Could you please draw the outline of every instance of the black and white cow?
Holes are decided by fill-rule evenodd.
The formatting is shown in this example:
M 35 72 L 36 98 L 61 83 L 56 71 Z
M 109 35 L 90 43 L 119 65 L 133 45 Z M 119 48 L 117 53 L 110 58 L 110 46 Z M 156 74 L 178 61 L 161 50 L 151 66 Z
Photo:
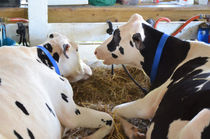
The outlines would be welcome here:
M 151 124 L 146 134 L 146 139 L 201 139 L 210 139 L 210 45 L 201 42 L 183 41 L 174 37 L 165 35 L 161 32 L 153 28 L 138 14 L 134 14 L 127 23 L 115 30 L 113 35 L 109 38 L 100 46 L 95 51 L 96 58 L 103 60 L 104 64 L 126 64 L 143 69 L 146 74 L 151 77 L 151 82 L 152 90 L 144 98 L 131 102 L 126 103 L 116 106 L 113 110 L 120 118 L 124 126 L 125 132 L 130 139 L 141 135 L 137 133 L 134 127 L 124 119 L 135 118 L 152 119 Z
M 64 36 L 57 33 L 49 34 L 49 40 L 40 46 L 42 47 L 25 47 L 19 46 L 1 47 L 0 50 L 0 139 L 60 139 L 62 135 L 63 127 L 74 128 L 80 127 L 93 128 L 99 128 L 96 132 L 85 138 L 92 139 L 100 139 L 107 135 L 111 130 L 113 126 L 112 117 L 106 113 L 83 107 L 76 105 L 73 99 L 73 91 L 67 79 L 62 76 L 68 76 L 71 81 L 77 81 L 81 79 L 87 79 L 92 73 L 91 69 L 79 57 L 77 44 L 71 42 Z M 53 57 L 54 61 L 57 65 L 61 75 L 58 75 L 54 70 L 53 61 L 50 61 L 43 49 L 43 47 L 47 49 L 49 54 Z

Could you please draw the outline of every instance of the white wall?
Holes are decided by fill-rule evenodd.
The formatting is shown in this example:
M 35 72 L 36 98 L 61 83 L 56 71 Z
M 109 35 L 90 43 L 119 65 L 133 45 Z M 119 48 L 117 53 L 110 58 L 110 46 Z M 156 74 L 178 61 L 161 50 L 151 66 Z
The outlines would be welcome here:
M 30 41 L 34 43 L 31 45 L 37 45 L 45 41 L 46 39 L 47 34 L 53 32 L 59 32 L 67 36 L 72 40 L 79 42 L 84 41 L 103 41 L 110 36 L 106 33 L 108 26 L 106 23 L 51 23 L 47 25 L 47 27 L 40 29 L 34 22 L 33 27 L 33 29 L 31 26 L 30 35 Z M 184 28 L 182 32 L 177 35 L 176 37 L 187 40 L 196 38 L 198 27 L 198 25 L 202 23 L 202 22 L 198 21 L 200 22 L 192 22 Z M 164 32 L 168 34 L 170 34 L 176 30 L 179 26 L 183 24 L 183 22 L 171 22 L 173 23 L 160 22 L 157 27 L 157 29 Z M 8 37 L 10 37 L 16 40 L 19 38 L 16 35 L 17 24 L 8 24 L 7 27 L 7 31 Z M 116 28 L 125 23 L 113 23 L 113 27 Z M 45 23 L 41 23 L 40 24 L 43 28 Z

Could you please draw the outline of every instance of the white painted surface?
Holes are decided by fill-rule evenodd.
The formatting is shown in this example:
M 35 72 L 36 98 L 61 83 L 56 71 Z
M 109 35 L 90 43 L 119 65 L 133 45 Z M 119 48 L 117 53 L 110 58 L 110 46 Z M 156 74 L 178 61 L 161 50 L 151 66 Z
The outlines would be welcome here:
M 193 5 L 194 4 L 194 0 L 178 0 L 178 4 L 185 5 Z
M 48 1 L 46 0 L 29 0 L 28 3 L 28 9 L 29 27 L 29 32 L 30 44 L 32 45 L 36 45 L 41 43 L 46 40 L 47 36 L 48 28 L 48 4 L 47 6 Z
M 106 32 L 108 25 L 105 23 L 51 23 L 47 25 L 47 23 L 42 23 L 34 21 L 32 22 L 36 22 L 31 25 L 34 27 L 30 27 L 30 34 L 31 32 L 30 39 L 32 43 L 32 45 L 36 45 L 41 43 L 45 41 L 46 39 L 47 34 L 51 33 L 52 32 L 59 32 L 67 36 L 72 40 L 79 42 L 84 41 L 99 41 L 99 42 L 103 41 L 109 37 L 109 36 Z M 203 22 L 192 22 L 186 26 L 182 31 L 181 33 L 177 34 L 176 38 L 177 37 L 185 40 L 196 39 L 197 35 L 198 25 L 202 23 Z M 164 22 L 160 22 L 157 27 L 157 29 L 168 34 L 170 34 L 174 32 L 179 26 L 183 24 L 183 22 L 174 22 L 168 23 Z M 16 40 L 19 38 L 16 35 L 17 24 L 8 24 L 7 27 L 7 36 Z M 123 24 L 125 23 L 113 23 L 113 25 L 114 29 Z
M 100 45 L 79 45 L 79 53 L 82 60 L 88 65 L 92 67 L 101 67 L 111 69 L 111 65 L 107 65 L 103 64 L 103 61 L 102 60 L 98 60 L 95 55 L 95 53 L 94 55 L 95 49 Z M 121 67 L 121 65 L 115 65 L 115 69 L 117 67 Z
M 108 29 L 108 25 L 105 23 L 52 23 L 50 24 L 49 25 L 49 32 L 47 33 L 54 32 L 59 32 L 67 36 L 73 40 L 78 41 L 102 41 L 106 39 L 109 35 L 106 32 L 107 27 Z M 119 22 L 118 25 L 120 24 Z
M 50 25 L 49 23 L 49 28 L 48 33 L 53 32 L 59 32 L 67 36 L 73 40 L 78 41 L 103 41 L 110 36 L 106 33 L 108 26 L 106 23 L 51 23 Z M 177 36 L 176 37 L 187 40 L 192 39 L 196 39 L 197 32 L 198 28 L 198 25 L 202 23 L 203 22 L 192 22 L 186 26 L 181 33 L 177 34 Z M 160 22 L 157 27 L 157 29 L 168 34 L 170 34 L 174 32 L 179 26 L 183 24 L 183 22 L 171 22 L 173 23 Z M 125 23 L 113 23 L 113 28 L 116 29 L 116 28 Z
M 208 0 L 198 0 L 198 4 L 201 5 L 207 5 L 208 4 Z
M 176 35 L 176 37 L 184 40 L 188 40 L 195 39 L 197 38 L 197 34 L 198 28 L 201 23 L 203 23 L 203 21 L 195 21 L 197 22 L 192 22 L 185 27 L 181 32 Z M 169 23 L 163 22 L 159 22 L 161 23 L 157 25 L 157 29 L 170 35 L 171 34 L 179 28 L 184 22 L 173 22 Z
M 75 5 L 88 4 L 88 0 L 48 0 L 48 5 Z

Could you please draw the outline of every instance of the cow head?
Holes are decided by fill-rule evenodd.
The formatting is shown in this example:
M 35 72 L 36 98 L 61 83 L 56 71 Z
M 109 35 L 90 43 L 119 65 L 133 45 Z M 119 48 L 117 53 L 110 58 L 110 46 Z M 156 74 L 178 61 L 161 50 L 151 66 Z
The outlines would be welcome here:
M 147 24 L 148 24 L 140 15 L 136 14 L 133 14 L 127 23 L 121 26 L 117 29 L 116 29 L 111 37 L 104 41 L 104 43 L 95 50 L 95 54 L 97 58 L 103 60 L 104 64 L 127 64 L 132 66 L 141 67 L 140 63 L 143 59 L 143 58 L 139 51 L 143 49 L 144 49 L 143 41 L 145 37 L 144 32 L 142 25 L 142 23 Z
M 133 66 L 135 66 L 140 69 L 143 69 L 146 74 L 150 77 L 154 70 L 156 75 L 152 77 L 152 87 L 154 88 L 159 86 L 167 80 L 171 75 L 177 66 L 185 59 L 190 48 L 189 42 L 183 41 L 175 37 L 171 36 L 168 37 L 164 45 L 163 50 L 157 67 L 157 63 L 158 62 L 154 62 L 154 57 L 155 59 L 156 52 L 160 53 L 160 49 L 157 50 L 158 46 L 162 39 L 164 33 L 159 31 L 155 29 L 149 24 L 138 14 L 133 14 L 127 23 L 116 29 L 111 37 L 104 41 L 102 45 L 96 48 L 95 53 L 96 57 L 104 61 L 104 64 L 127 64 Z M 156 64 L 154 67 L 154 63 Z
M 57 63 L 58 66 L 61 74 L 62 75 L 66 77 L 72 82 L 74 82 L 83 79 L 87 79 L 88 77 L 92 75 L 92 71 L 89 66 L 84 63 L 80 58 L 78 51 L 78 45 L 75 43 L 71 41 L 65 36 L 58 33 L 52 33 L 48 35 L 48 39 L 43 45 L 51 54 Z M 41 57 L 38 49 L 38 54 L 43 63 L 52 68 L 52 66 L 51 62 L 46 62 L 46 59 L 42 60 L 42 58 L 47 57 L 45 56 Z

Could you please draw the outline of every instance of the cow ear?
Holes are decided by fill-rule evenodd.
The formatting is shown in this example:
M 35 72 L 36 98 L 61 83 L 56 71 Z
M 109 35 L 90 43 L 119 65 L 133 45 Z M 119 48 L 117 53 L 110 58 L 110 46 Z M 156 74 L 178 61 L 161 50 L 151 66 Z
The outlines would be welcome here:
M 68 59 L 69 58 L 66 53 L 66 50 L 67 52 L 70 47 L 70 45 L 68 44 L 64 44 L 63 46 L 63 50 L 64 56 Z
M 146 22 L 149 23 L 153 28 L 155 24 L 155 20 L 151 18 L 149 19 L 147 19 Z
M 135 47 L 139 50 L 145 49 L 144 48 L 144 47 L 142 39 L 140 33 L 135 33 L 132 37 L 133 40 L 135 44 Z

